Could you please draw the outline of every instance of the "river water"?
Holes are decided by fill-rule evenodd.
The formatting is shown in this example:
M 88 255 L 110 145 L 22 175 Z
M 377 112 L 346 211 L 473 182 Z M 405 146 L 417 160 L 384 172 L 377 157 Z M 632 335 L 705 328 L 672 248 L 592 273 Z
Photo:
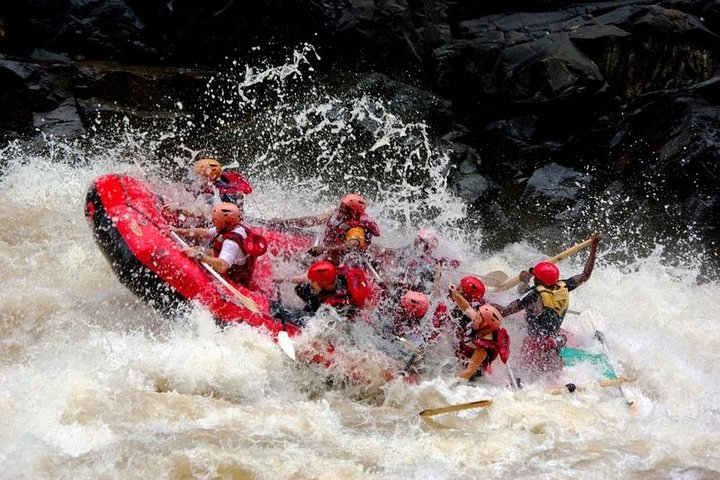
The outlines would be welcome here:
M 617 388 L 591 388 L 574 394 L 550 395 L 547 388 L 571 381 L 589 386 L 598 376 L 583 366 L 567 368 L 560 378 L 542 381 L 517 391 L 507 385 L 504 367 L 498 363 L 492 376 L 467 384 L 456 384 L 447 369 L 412 385 L 396 380 L 375 389 L 330 384 L 304 362 L 291 362 L 266 335 L 243 326 L 220 331 L 200 306 L 166 318 L 151 310 L 121 285 L 95 244 L 83 213 L 85 192 L 95 177 L 112 171 L 163 178 L 140 151 L 154 149 L 144 132 L 130 131 L 119 147 L 105 148 L 56 141 L 38 153 L 15 145 L 1 150 L 0 207 L 0 478 L 298 478 L 397 479 L 546 478 L 720 478 L 720 374 L 716 371 L 720 345 L 720 287 L 717 282 L 697 282 L 703 252 L 679 265 L 665 265 L 662 245 L 656 245 L 651 254 L 619 263 L 612 254 L 634 240 L 631 232 L 607 230 L 592 279 L 573 293 L 572 308 L 582 314 L 567 316 L 566 329 L 583 331 L 591 319 L 605 331 L 610 355 L 621 374 L 638 378 L 628 386 L 636 404 L 629 409 Z M 373 111 L 379 128 L 366 156 L 382 153 L 386 175 L 358 171 L 343 178 L 334 168 L 354 140 L 338 118 L 308 127 L 306 119 L 328 111 L 321 102 L 296 113 L 297 137 L 267 140 L 264 153 L 251 155 L 242 165 L 256 188 L 246 202 L 247 214 L 263 218 L 315 213 L 333 205 L 337 192 L 373 184 L 370 210 L 385 231 L 377 243 L 393 247 L 407 242 L 420 222 L 433 225 L 442 233 L 441 253 L 462 259 L 462 269 L 481 273 L 500 269 L 512 274 L 549 255 L 525 243 L 509 244 L 499 251 L 485 252 L 478 247 L 483 233 L 455 230 L 453 222 L 464 215 L 463 204 L 444 189 L 444 158 L 424 140 L 422 126 L 406 124 L 365 97 L 352 100 L 349 116 Z M 319 130 L 327 142 L 322 159 L 305 160 L 312 173 L 283 164 L 277 145 L 311 141 Z M 492 406 L 423 418 L 417 415 L 422 409 L 492 398 Z M 567 276 L 582 270 L 584 253 L 560 263 Z M 388 148 L 414 131 L 412 147 Z M 406 158 L 425 164 L 417 182 L 407 180 L 418 173 Z M 490 292 L 488 297 L 504 304 L 514 294 Z M 507 320 L 514 332 L 522 322 L 520 317 Z

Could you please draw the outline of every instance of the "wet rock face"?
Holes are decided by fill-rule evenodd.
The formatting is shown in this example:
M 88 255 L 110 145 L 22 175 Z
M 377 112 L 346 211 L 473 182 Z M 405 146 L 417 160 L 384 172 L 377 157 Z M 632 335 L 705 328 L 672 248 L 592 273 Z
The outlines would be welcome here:
M 498 242 L 527 237 L 528 232 L 591 228 L 584 209 L 609 198 L 629 198 L 645 212 L 642 221 L 695 227 L 708 242 L 718 242 L 718 133 L 720 125 L 720 0 L 631 0 L 607 2 L 548 0 L 507 0 L 499 3 L 468 0 L 270 0 L 250 2 L 231 0 L 145 2 L 138 0 L 33 0 L 0 6 L 0 138 L 28 138 L 41 131 L 70 136 L 82 133 L 95 112 L 156 120 L 196 115 L 212 68 L 233 59 L 275 59 L 306 41 L 314 45 L 323 57 L 318 67 L 332 85 L 338 83 L 337 71 L 353 71 L 359 76 L 353 88 L 364 88 L 390 101 L 406 114 L 425 118 L 457 166 L 451 173 L 452 188 L 468 201 L 474 221 L 497 233 Z M 577 191 L 556 184 L 562 194 L 538 199 L 537 179 L 583 179 Z M 628 210 L 613 209 L 618 224 L 634 217 Z M 662 216 L 674 211 L 672 223 Z

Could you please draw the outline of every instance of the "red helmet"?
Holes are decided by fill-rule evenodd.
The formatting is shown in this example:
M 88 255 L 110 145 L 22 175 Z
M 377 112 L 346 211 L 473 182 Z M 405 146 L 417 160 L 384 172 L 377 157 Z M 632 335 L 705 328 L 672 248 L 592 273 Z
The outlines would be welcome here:
M 423 293 L 415 291 L 409 291 L 401 298 L 400 302 L 405 312 L 414 318 L 419 318 L 424 316 L 427 312 L 429 305 L 428 297 Z
M 477 311 L 478 315 L 482 318 L 483 321 L 490 329 L 495 330 L 499 329 L 500 325 L 502 321 L 502 317 L 500 313 L 496 308 L 488 304 L 486 304 L 479 307 Z
M 367 201 L 365 198 L 357 194 L 351 193 L 344 196 L 341 200 L 341 204 L 342 204 L 348 207 L 352 210 L 358 215 L 362 215 L 366 211 Z
M 482 300 L 485 294 L 486 289 L 484 284 L 481 279 L 475 276 L 465 276 L 460 281 L 460 287 L 464 296 L 470 301 L 474 301 L 476 302 Z
M 328 285 L 335 282 L 337 273 L 336 268 L 330 261 L 319 261 L 314 263 L 309 267 L 307 275 L 308 279 L 321 285 Z
M 220 231 L 222 232 L 230 230 L 240 223 L 241 219 L 240 211 L 237 205 L 227 202 L 222 202 L 217 204 L 213 207 L 211 217 L 213 225 Z
M 542 284 L 548 286 L 553 285 L 559 280 L 560 274 L 559 270 L 556 265 L 550 262 L 545 261 L 539 263 L 533 268 L 531 272 L 538 281 Z
M 418 232 L 417 236 L 417 240 L 423 242 L 426 246 L 427 250 L 432 251 L 436 249 L 439 245 L 439 241 L 438 237 L 435 232 L 431 229 L 426 227 L 422 227 Z

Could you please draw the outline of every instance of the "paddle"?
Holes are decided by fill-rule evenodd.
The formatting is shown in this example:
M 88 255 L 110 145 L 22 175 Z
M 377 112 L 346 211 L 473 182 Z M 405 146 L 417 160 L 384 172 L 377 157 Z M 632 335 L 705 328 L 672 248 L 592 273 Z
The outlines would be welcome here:
M 422 350 L 417 346 L 413 343 L 405 338 L 397 336 L 394 336 L 394 339 L 398 341 L 406 348 L 415 354 L 419 355 L 422 354 Z
M 486 407 L 492 404 L 493 400 L 491 399 L 485 399 L 483 400 L 475 401 L 471 402 L 452 405 L 441 407 L 436 408 L 426 409 L 420 412 L 419 411 L 419 415 L 425 417 L 432 416 L 440 414 L 476 408 Z
M 282 301 L 280 289 L 280 285 L 276 283 L 277 298 L 283 330 L 279 332 L 277 337 L 280 348 L 294 361 L 296 360 L 296 356 L 294 346 L 287 332 L 285 313 Z
M 562 387 L 557 387 L 549 389 L 549 393 L 555 395 L 567 392 L 573 393 L 576 391 L 581 391 L 596 386 L 602 388 L 618 386 L 636 381 L 638 379 L 631 377 L 618 377 L 618 378 L 602 380 L 589 385 L 577 385 L 573 383 L 569 383 Z
M 548 259 L 547 262 L 556 263 L 570 256 L 591 245 L 593 241 L 591 237 L 567 249 Z M 518 275 L 507 281 L 495 288 L 500 291 L 504 291 L 517 285 L 521 282 L 521 277 Z
M 408 373 L 415 363 L 423 358 L 423 352 L 421 348 L 417 346 L 409 340 L 403 337 L 395 335 L 394 339 L 402 344 L 405 348 L 411 352 L 411 355 L 405 365 L 403 369 L 403 373 Z
M 499 270 L 495 270 L 497 271 L 492 271 L 485 274 L 481 274 L 477 275 L 487 286 L 491 287 L 496 288 L 503 284 L 509 278 L 508 274 Z
M 519 378 L 515 376 L 509 361 L 505 363 L 508 376 L 512 387 L 516 390 L 518 390 L 522 388 L 522 386 L 519 381 Z
M 233 294 L 234 298 L 238 300 L 244 307 L 254 313 L 259 313 L 259 310 L 255 302 L 250 298 L 244 295 L 228 282 L 207 263 L 199 261 L 202 266 L 218 281 L 229 291 Z M 170 231 L 170 236 L 179 244 L 185 248 L 188 247 L 187 243 L 178 235 L 174 232 Z
M 626 387 L 619 386 L 619 391 L 624 400 L 626 404 L 630 409 L 633 414 L 637 413 L 639 407 L 635 400 L 634 395 Z M 594 335 L 596 339 L 600 342 L 603 352 L 610 363 L 611 367 L 612 367 L 614 371 L 614 365 L 613 365 L 605 342 L 604 335 L 600 330 L 596 330 Z
M 454 271 L 464 275 L 468 275 L 475 276 L 479 278 L 484 282 L 486 286 L 496 288 L 503 284 L 509 277 L 508 274 L 503 271 L 497 270 L 482 274 L 465 271 L 449 267 L 443 267 L 443 270 L 448 271 Z

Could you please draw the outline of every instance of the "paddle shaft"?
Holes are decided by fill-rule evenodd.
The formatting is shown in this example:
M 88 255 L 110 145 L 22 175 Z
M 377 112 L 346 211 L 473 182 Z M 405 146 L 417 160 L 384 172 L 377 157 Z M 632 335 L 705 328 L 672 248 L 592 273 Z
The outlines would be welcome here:
M 634 396 L 627 388 L 623 387 L 621 383 L 618 383 L 618 389 L 626 404 L 630 408 L 632 413 L 637 413 L 638 409 Z M 604 333 L 600 330 L 596 330 L 595 337 L 601 345 L 601 347 L 613 370 L 615 370 L 615 366 L 612 361 L 605 341 Z
M 427 409 L 420 412 L 419 415 L 424 417 L 437 415 L 439 414 L 452 412 L 476 408 L 486 407 L 492 404 L 492 399 L 485 399 L 482 400 L 465 403 L 458 404 L 435 408 Z
M 588 239 L 569 248 L 548 259 L 547 262 L 556 263 L 570 256 L 591 245 L 593 240 L 592 238 L 588 238 Z M 505 282 L 496 288 L 501 291 L 507 290 L 517 285 L 521 282 L 521 276 L 517 274 L 517 276 Z
M 309 227 L 304 228 L 296 226 L 290 226 L 274 223 L 270 221 L 253 217 L 243 217 L 248 223 L 262 226 L 270 230 L 275 230 L 283 232 L 290 232 L 294 234 L 306 237 L 318 237 L 316 233 L 308 229 Z
M 618 377 L 618 378 L 602 380 L 587 386 L 572 384 L 574 383 L 569 383 L 562 387 L 556 387 L 549 390 L 549 393 L 554 395 L 566 392 L 571 392 L 586 390 L 592 386 L 596 386 L 602 388 L 624 385 L 624 384 L 636 381 L 638 379 L 631 377 Z

